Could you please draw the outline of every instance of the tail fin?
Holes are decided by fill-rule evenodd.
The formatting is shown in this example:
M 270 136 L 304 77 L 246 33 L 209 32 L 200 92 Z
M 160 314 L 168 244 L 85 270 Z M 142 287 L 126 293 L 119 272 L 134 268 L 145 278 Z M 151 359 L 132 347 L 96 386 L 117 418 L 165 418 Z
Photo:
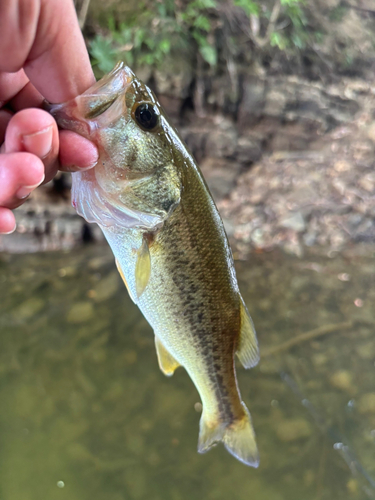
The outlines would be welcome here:
M 208 420 L 203 411 L 200 423 L 200 429 L 198 445 L 198 452 L 202 454 L 206 452 L 219 441 L 223 442 L 227 450 L 236 458 L 243 463 L 256 468 L 259 464 L 259 457 L 256 443 L 254 430 L 251 421 L 250 413 L 244 403 L 242 402 L 244 413 L 243 417 L 229 424 L 227 424 L 217 421 Z

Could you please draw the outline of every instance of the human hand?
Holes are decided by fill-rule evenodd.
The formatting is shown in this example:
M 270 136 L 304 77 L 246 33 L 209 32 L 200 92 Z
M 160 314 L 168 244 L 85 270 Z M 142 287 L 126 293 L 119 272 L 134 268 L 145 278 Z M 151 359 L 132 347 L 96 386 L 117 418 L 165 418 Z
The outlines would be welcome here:
M 83 92 L 95 81 L 82 35 L 77 20 L 72 0 L 0 0 L 0 234 L 13 232 L 16 225 L 12 210 L 22 204 L 30 193 L 39 185 L 52 179 L 58 170 L 71 171 L 92 168 L 98 159 L 97 149 L 90 141 L 70 131 L 59 131 L 53 117 L 40 108 L 45 98 L 52 103 L 64 102 Z

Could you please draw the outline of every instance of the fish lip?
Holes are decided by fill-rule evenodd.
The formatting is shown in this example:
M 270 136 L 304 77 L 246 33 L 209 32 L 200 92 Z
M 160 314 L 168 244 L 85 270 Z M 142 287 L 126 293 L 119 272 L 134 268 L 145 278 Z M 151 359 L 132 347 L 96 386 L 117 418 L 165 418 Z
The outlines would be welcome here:
M 76 132 L 87 138 L 98 128 L 97 120 L 100 120 L 101 114 L 92 118 L 88 118 L 91 103 L 100 100 L 104 97 L 109 100 L 113 98 L 114 102 L 125 93 L 135 77 L 134 72 L 121 61 L 116 65 L 112 71 L 94 84 L 83 93 L 72 99 L 63 103 L 50 103 L 45 100 L 42 105 L 43 109 L 50 113 L 54 117 L 60 128 Z

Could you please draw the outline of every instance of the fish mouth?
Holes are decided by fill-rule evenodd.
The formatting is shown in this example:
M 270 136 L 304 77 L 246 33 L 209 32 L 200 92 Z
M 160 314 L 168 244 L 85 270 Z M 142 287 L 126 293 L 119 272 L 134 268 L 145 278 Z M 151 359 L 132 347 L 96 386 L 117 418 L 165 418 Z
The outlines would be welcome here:
M 69 101 L 59 104 L 52 104 L 45 101 L 43 106 L 55 119 L 60 128 L 73 131 L 89 139 L 93 139 L 93 134 L 97 128 L 104 126 L 108 126 L 109 121 L 115 121 L 124 112 L 125 100 L 121 98 L 126 92 L 135 77 L 134 73 L 123 62 L 119 62 L 110 73 L 97 82 L 84 93 Z M 110 107 L 112 112 L 105 117 L 103 116 Z

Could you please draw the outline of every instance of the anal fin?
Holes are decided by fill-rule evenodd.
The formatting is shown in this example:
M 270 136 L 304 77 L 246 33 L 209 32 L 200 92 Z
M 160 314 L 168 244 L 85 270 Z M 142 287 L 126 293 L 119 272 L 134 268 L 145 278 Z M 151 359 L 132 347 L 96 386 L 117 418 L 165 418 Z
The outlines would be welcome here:
M 241 326 L 239 342 L 238 348 L 236 353 L 242 365 L 246 368 L 252 368 L 259 362 L 259 351 L 254 324 L 241 296 L 240 308 Z
M 116 265 L 119 273 L 125 285 L 129 295 L 133 302 L 136 303 L 133 296 L 132 295 L 129 287 L 120 265 L 117 259 L 115 259 Z
M 155 343 L 157 355 L 158 360 L 160 369 L 166 376 L 172 376 L 174 372 L 180 365 L 164 346 L 158 337 L 155 334 Z

